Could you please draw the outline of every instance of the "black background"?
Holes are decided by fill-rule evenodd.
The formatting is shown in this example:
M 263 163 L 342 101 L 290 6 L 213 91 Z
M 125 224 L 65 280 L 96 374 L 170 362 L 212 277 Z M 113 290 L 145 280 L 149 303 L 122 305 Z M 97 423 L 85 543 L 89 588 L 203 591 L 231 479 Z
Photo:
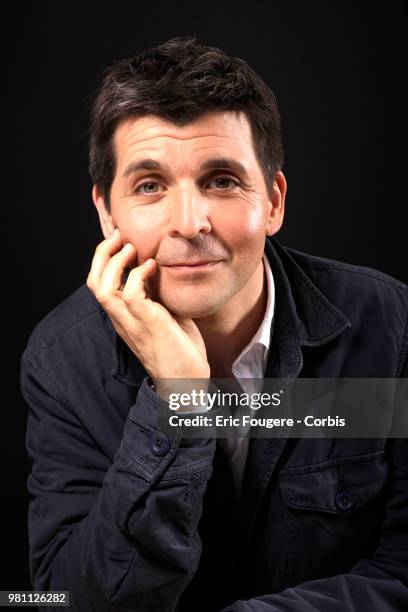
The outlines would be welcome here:
M 177 2 L 59 3 L 44 2 L 4 5 L 2 33 L 3 80 L 6 84 L 6 106 L 2 114 L 3 142 L 2 220 L 3 336 L 3 362 L 7 367 L 3 381 L 1 487 L 2 562 L 1 589 L 29 589 L 26 480 L 30 468 L 24 445 L 27 409 L 19 391 L 20 358 L 31 330 L 46 313 L 85 281 L 96 245 L 103 238 L 91 196 L 92 185 L 87 171 L 89 102 L 106 66 L 171 37 L 196 34 L 201 40 L 247 60 L 273 88 L 281 110 L 285 161 L 284 170 L 288 183 L 286 223 L 278 236 L 283 244 L 315 254 L 377 268 L 408 283 L 404 219 L 406 178 L 403 85 L 406 69 L 403 53 L 406 24 L 403 2 L 251 2 L 243 5 L 236 2 L 192 3 Z

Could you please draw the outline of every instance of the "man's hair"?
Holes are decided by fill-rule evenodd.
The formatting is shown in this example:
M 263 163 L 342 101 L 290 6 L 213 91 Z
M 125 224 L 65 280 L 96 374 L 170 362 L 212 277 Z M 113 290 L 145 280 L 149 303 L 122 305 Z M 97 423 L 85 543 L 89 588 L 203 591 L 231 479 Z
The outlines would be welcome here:
M 123 60 L 116 62 L 105 70 L 103 80 L 91 106 L 89 138 L 89 170 L 92 180 L 104 198 L 106 207 L 110 212 L 110 190 L 116 171 L 116 158 L 114 149 L 113 136 L 120 122 L 126 119 L 152 115 L 169 121 L 178 126 L 184 126 L 210 111 L 233 111 L 245 113 L 251 128 L 254 150 L 264 176 L 266 185 L 270 192 L 276 171 L 282 168 L 283 160 L 283 149 L 281 141 L 280 116 L 275 96 L 268 86 L 254 70 L 242 59 L 229 56 L 218 48 L 203 45 L 194 37 L 177 37 Z

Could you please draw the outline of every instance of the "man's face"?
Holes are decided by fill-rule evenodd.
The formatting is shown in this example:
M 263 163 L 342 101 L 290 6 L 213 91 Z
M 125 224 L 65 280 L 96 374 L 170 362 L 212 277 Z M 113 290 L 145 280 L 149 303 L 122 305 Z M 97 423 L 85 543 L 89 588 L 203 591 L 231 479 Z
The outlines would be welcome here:
M 268 194 L 264 178 L 253 148 L 249 122 L 244 114 L 227 111 L 208 113 L 187 126 L 180 127 L 154 116 L 126 120 L 119 124 L 113 136 L 117 162 L 116 173 L 111 190 L 111 211 L 109 216 L 95 187 L 93 194 L 105 237 L 117 226 L 125 243 L 130 242 L 136 247 L 137 257 L 131 267 L 139 265 L 149 258 L 157 259 L 158 270 L 147 282 L 150 295 L 178 317 L 198 318 L 214 314 L 233 301 L 235 307 L 243 305 L 261 278 L 262 258 L 266 234 L 274 234 L 281 227 L 286 184 L 282 173 L 277 174 L 272 196 Z M 218 262 L 204 269 L 172 267 L 177 264 L 204 261 Z

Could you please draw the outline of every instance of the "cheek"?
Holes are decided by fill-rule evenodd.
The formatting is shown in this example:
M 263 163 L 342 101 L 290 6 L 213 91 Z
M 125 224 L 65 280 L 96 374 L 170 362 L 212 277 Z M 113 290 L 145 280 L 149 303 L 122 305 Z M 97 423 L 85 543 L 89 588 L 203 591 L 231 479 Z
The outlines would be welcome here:
M 129 242 L 136 248 L 136 255 L 131 267 L 139 265 L 145 261 L 150 257 L 154 257 L 157 251 L 158 245 L 158 241 L 155 233 L 152 229 L 148 230 L 144 227 L 140 227 L 140 225 L 126 223 L 122 230 L 119 226 L 124 243 Z
M 254 208 L 241 215 L 235 215 L 223 220 L 222 228 L 222 234 L 225 239 L 226 244 L 230 245 L 231 248 L 251 249 L 256 243 L 264 241 L 265 235 L 265 221 L 263 213 L 259 208 Z
M 249 235 L 255 235 L 264 234 L 266 230 L 266 225 L 265 212 L 264 208 L 258 205 L 251 208 L 247 216 L 246 223 L 247 231 Z

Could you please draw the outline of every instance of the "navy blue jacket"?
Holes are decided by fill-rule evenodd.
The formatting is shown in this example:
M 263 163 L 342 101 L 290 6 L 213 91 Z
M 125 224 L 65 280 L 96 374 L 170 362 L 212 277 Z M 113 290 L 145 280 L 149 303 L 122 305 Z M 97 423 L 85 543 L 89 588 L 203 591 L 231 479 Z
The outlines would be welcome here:
M 236 500 L 229 465 L 215 438 L 188 439 L 177 433 L 171 438 L 157 431 L 155 419 L 160 399 L 149 386 L 148 373 L 113 328 L 106 313 L 84 283 L 34 328 L 21 361 L 21 387 L 28 409 L 26 447 L 33 466 L 26 485 L 30 494 L 29 519 L 30 571 L 35 590 L 70 590 L 72 610 L 86 611 L 195 612 L 226 612 L 387 611 L 408 610 L 408 439 L 346 439 L 252 438 L 250 442 L 241 498 Z M 264 246 L 274 274 L 276 301 L 272 341 L 265 377 L 385 378 L 408 377 L 408 286 L 375 270 L 315 257 L 281 246 L 276 239 L 267 238 Z M 350 503 L 337 503 L 339 490 L 346 491 Z

